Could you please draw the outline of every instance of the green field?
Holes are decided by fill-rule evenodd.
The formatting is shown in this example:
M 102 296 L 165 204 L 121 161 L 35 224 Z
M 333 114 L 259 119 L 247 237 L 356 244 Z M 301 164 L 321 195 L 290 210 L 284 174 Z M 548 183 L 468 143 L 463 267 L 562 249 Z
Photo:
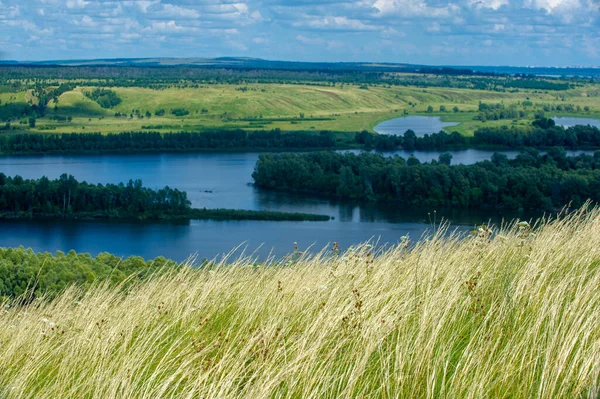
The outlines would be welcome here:
M 379 122 L 404 115 L 440 115 L 444 121 L 461 122 L 451 129 L 470 136 L 478 127 L 494 125 L 529 125 L 535 112 L 542 104 L 551 105 L 571 104 L 583 108 L 587 106 L 590 110 L 577 112 L 577 116 L 600 117 L 600 88 L 596 85 L 587 85 L 564 91 L 545 91 L 523 90 L 511 92 L 433 87 L 425 88 L 398 86 L 374 85 L 365 88 L 357 85 L 261 84 L 238 85 L 226 84 L 205 84 L 195 88 L 169 87 L 161 90 L 136 87 L 110 87 L 121 99 L 121 103 L 109 109 L 103 108 L 96 102 L 86 96 L 94 87 L 79 86 L 61 95 L 56 103 L 50 101 L 46 116 L 38 119 L 33 131 L 62 133 L 81 132 L 117 133 L 127 131 L 198 131 L 217 128 L 241 128 L 250 130 L 279 128 L 284 131 L 316 131 L 325 130 L 343 132 L 372 131 Z M 480 102 L 491 104 L 502 103 L 507 107 L 514 103 L 528 115 L 519 120 L 503 120 L 482 122 L 474 119 L 477 115 Z M 29 92 L 0 94 L 3 103 L 11 101 L 36 101 Z M 172 115 L 170 110 L 184 108 L 189 114 L 179 117 Z M 71 117 L 71 121 L 55 121 L 52 116 Z M 166 112 L 162 117 L 154 115 L 161 108 Z M 522 101 L 530 101 L 533 105 L 525 107 L 521 106 Z M 30 129 L 23 121 L 19 129 Z M 446 107 L 447 112 L 440 112 L 440 106 Z M 431 105 L 433 112 L 426 112 Z M 460 112 L 452 112 L 457 106 Z

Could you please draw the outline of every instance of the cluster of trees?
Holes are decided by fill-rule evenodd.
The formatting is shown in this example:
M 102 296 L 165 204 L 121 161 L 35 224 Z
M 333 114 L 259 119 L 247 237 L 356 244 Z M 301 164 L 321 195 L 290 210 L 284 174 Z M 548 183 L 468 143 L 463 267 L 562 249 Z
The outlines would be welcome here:
M 72 176 L 64 174 L 58 179 L 53 180 L 43 177 L 37 180 L 27 180 L 19 176 L 8 177 L 0 172 L 0 212 L 6 213 L 8 217 L 25 215 L 33 217 L 40 216 L 60 216 L 67 217 L 71 216 L 112 217 L 159 217 L 183 215 L 187 214 L 191 208 L 186 193 L 167 187 L 156 191 L 143 187 L 140 180 L 130 181 L 126 184 L 118 184 L 96 185 L 78 181 Z
M 26 153 L 132 151 L 186 151 L 210 149 L 238 149 L 333 148 L 337 145 L 335 136 L 330 132 L 313 133 L 297 132 L 283 133 L 278 129 L 267 131 L 255 131 L 251 132 L 239 130 L 221 130 L 199 133 L 191 133 L 183 132 L 162 134 L 157 132 L 138 132 L 103 135 L 99 133 L 80 134 L 76 133 L 62 134 L 34 134 L 0 135 L 0 153 Z
M 125 218 L 201 220 L 252 220 L 289 221 L 326 221 L 331 218 L 325 215 L 263 211 L 256 211 L 225 209 L 192 209 L 185 192 L 167 187 L 156 191 L 143 187 L 140 180 L 131 181 L 127 184 L 92 185 L 85 182 L 78 182 L 74 177 L 63 174 L 59 179 L 53 180 L 43 177 L 37 180 L 25 180 L 19 176 L 7 177 L 0 172 L 0 219 L 53 217 L 68 218 Z
M 526 112 L 522 110 L 518 110 L 516 105 L 513 104 L 507 107 L 505 107 L 503 103 L 492 104 L 482 103 L 482 101 L 479 105 L 479 113 L 474 119 L 484 121 L 490 120 L 517 119 L 521 119 L 527 116 Z
M 85 92 L 86 96 L 99 104 L 103 108 L 111 108 L 121 103 L 122 100 L 118 96 L 114 91 L 107 89 L 98 88 L 90 92 Z
M 491 160 L 471 165 L 450 166 L 451 154 L 442 154 L 439 161 L 422 164 L 413 156 L 407 160 L 397 156 L 391 157 L 368 153 L 358 155 L 327 152 L 300 154 L 261 155 L 256 165 L 253 177 L 257 186 L 262 188 L 334 196 L 350 199 L 377 201 L 395 201 L 407 206 L 451 206 L 459 208 L 473 208 L 500 207 L 510 209 L 555 209 L 570 203 L 574 208 L 580 206 L 588 199 L 600 202 L 600 151 L 593 156 L 567 157 L 563 149 L 554 149 L 543 155 L 531 149 L 510 160 L 503 154 L 495 154 Z
M 131 257 L 123 259 L 107 253 L 102 253 L 94 258 L 87 254 L 78 254 L 72 251 L 67 254 L 58 251 L 55 256 L 49 253 L 35 253 L 30 249 L 18 248 L 12 249 L 0 248 L 0 299 L 24 296 L 26 301 L 42 295 L 53 296 L 71 285 L 76 285 L 86 288 L 95 283 L 108 282 L 112 285 L 123 283 L 126 279 L 130 282 L 142 279 L 153 274 L 164 272 L 178 268 L 178 264 L 173 261 L 160 257 L 150 261 L 146 261 L 140 257 Z
M 14 102 L 12 103 L 6 103 L 0 106 L 0 121 L 4 122 L 8 122 L 19 119 L 31 117 L 35 117 L 39 116 L 35 109 L 30 105 L 26 103 Z
M 476 130 L 472 137 L 464 136 L 457 132 L 447 133 L 443 131 L 418 137 L 415 132 L 409 129 L 402 136 L 390 135 L 376 135 L 365 131 L 355 134 L 355 141 L 367 148 L 373 148 L 384 151 L 396 149 L 400 147 L 410 151 L 415 150 L 423 150 L 461 148 L 488 148 L 509 149 L 530 147 L 541 148 L 557 146 L 566 147 L 570 149 L 583 148 L 600 148 L 600 129 L 590 125 L 578 125 L 567 128 L 556 126 L 554 120 L 547 118 L 539 118 L 533 121 L 531 128 L 505 126 L 493 127 L 484 127 Z
M 189 115 L 190 112 L 187 110 L 183 108 L 176 108 L 171 110 L 171 114 L 175 116 L 180 117 L 184 116 Z
M 457 132 L 449 133 L 442 131 L 438 133 L 426 134 L 422 137 L 418 137 L 413 130 L 409 129 L 402 136 L 398 135 L 378 135 L 372 134 L 367 131 L 363 131 L 355 135 L 355 140 L 358 144 L 362 144 L 368 149 L 372 148 L 383 151 L 387 151 L 394 150 L 401 147 L 409 151 L 416 150 L 442 149 L 451 148 L 461 148 L 470 145 L 470 138 L 463 135 Z
M 588 106 L 581 107 L 580 105 L 568 104 L 560 104 L 556 105 L 550 104 L 543 104 L 542 107 L 543 111 L 548 112 L 552 112 L 556 111 L 560 112 L 579 113 L 583 111 L 588 112 L 590 111 L 590 107 Z
M 48 105 L 52 100 L 56 105 L 59 96 L 66 92 L 73 90 L 77 86 L 73 83 L 60 83 L 57 87 L 36 83 L 32 89 L 32 96 L 37 98 L 37 103 L 30 103 L 16 102 L 6 103 L 0 107 L 0 121 L 10 121 L 25 118 L 29 118 L 34 121 L 39 117 L 43 117 L 46 113 Z M 33 128 L 36 122 L 31 123 Z
M 600 147 L 600 129 L 594 126 L 586 125 L 579 125 L 566 128 L 559 126 L 555 126 L 553 119 L 538 119 L 532 123 L 535 125 L 532 129 L 527 129 L 505 126 L 480 128 L 475 132 L 473 137 L 469 139 L 469 143 L 475 146 L 492 146 L 506 148 L 513 148 L 532 147 L 539 148 L 557 146 L 567 147 L 571 149 L 578 148 L 595 148 Z

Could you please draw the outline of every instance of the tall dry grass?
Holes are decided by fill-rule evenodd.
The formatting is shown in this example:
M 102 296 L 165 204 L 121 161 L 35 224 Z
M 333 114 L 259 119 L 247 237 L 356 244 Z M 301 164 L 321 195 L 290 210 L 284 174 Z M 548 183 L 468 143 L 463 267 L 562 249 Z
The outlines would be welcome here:
M 442 398 L 598 398 L 600 389 L 600 211 L 584 211 L 533 229 L 517 223 L 495 233 L 482 229 L 477 236 L 465 239 L 439 232 L 436 237 L 378 252 L 368 245 L 340 252 L 331 249 L 312 257 L 295 253 L 287 265 L 256 265 L 249 260 L 226 261 L 201 270 L 185 268 L 180 273 L 157 277 L 125 289 L 97 288 L 87 292 L 70 289 L 51 302 L 40 299 L 27 305 L 7 304 L 0 318 L 0 398 L 147 398 L 170 397 L 197 398 L 336 398 L 340 397 L 387 398 L 419 397 Z

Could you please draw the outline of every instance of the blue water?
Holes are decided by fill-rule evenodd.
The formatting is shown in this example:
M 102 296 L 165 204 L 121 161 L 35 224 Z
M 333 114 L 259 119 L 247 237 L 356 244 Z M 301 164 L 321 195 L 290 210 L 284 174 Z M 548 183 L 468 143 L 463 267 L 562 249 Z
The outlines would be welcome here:
M 147 259 L 162 256 L 181 261 L 196 253 L 199 258 L 212 258 L 228 252 L 243 243 L 263 259 L 269 255 L 282 256 L 290 252 L 295 241 L 303 249 L 311 246 L 318 250 L 337 240 L 343 248 L 374 238 L 381 243 L 396 243 L 407 233 L 415 240 L 445 217 L 462 231 L 489 220 L 497 222 L 505 218 L 524 216 L 512 213 L 423 209 L 404 208 L 396 205 L 382 204 L 361 204 L 259 190 L 251 185 L 251 176 L 258 153 L 211 153 L 183 154 L 107 155 L 26 156 L 0 158 L 0 173 L 35 179 L 44 175 L 50 178 L 57 178 L 63 173 L 73 174 L 78 180 L 93 183 L 113 183 L 126 182 L 130 179 L 141 179 L 145 186 L 157 189 L 167 185 L 186 191 L 194 207 L 248 209 L 317 213 L 333 216 L 335 220 L 328 222 L 279 222 L 237 221 L 225 222 L 201 221 L 158 223 L 134 223 L 95 221 L 0 221 L 0 246 L 11 247 L 22 245 L 38 251 L 68 251 L 72 249 L 94 255 L 106 251 L 121 256 L 138 255 Z M 453 163 L 472 163 L 491 157 L 492 151 L 465 150 L 453 152 Z M 440 152 L 414 152 L 422 161 L 436 160 Z M 400 151 L 395 153 L 406 157 L 411 153 Z M 506 152 L 510 157 L 515 156 L 517 152 Z
M 382 122 L 373 128 L 378 134 L 399 135 L 403 135 L 407 130 L 411 129 L 415 132 L 417 137 L 421 137 L 427 134 L 437 133 L 442 130 L 446 130 L 446 128 L 458 125 L 460 123 L 454 122 L 442 122 L 439 116 L 404 116 Z
M 600 128 L 600 120 L 591 118 L 575 117 L 554 117 L 552 118 L 557 125 L 564 126 L 566 128 L 571 127 L 577 125 L 588 125 L 595 126 Z

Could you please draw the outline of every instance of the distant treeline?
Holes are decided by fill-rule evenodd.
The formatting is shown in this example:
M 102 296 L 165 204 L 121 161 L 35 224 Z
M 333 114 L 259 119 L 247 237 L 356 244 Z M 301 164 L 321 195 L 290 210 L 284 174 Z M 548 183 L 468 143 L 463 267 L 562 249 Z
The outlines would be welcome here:
M 15 91 L 32 88 L 32 84 L 56 85 L 66 80 L 87 86 L 108 87 L 143 87 L 157 89 L 163 89 L 169 87 L 197 87 L 204 84 L 251 84 L 256 83 L 291 84 L 342 85 L 347 84 L 434 87 L 468 88 L 481 90 L 512 91 L 524 89 L 543 90 L 566 90 L 580 84 L 579 80 L 572 78 L 567 82 L 550 77 L 496 75 L 490 72 L 475 72 L 471 70 L 439 67 L 408 66 L 395 70 L 388 67 L 376 68 L 360 68 L 356 66 L 349 68 L 334 69 L 329 66 L 318 68 L 303 66 L 299 62 L 297 68 L 290 68 L 289 62 L 287 67 L 275 68 L 252 67 L 248 68 L 218 67 L 194 67 L 184 66 L 162 67 L 107 66 L 0 66 L 0 90 L 4 87 L 8 90 Z
M 479 147 L 505 149 L 532 147 L 537 148 L 560 146 L 571 149 L 580 148 L 600 148 L 600 129 L 596 127 L 587 125 L 580 125 L 567 128 L 560 126 L 555 126 L 551 119 L 537 119 L 531 128 L 505 126 L 495 127 L 484 127 L 476 130 L 472 137 L 463 136 L 457 132 L 449 133 L 443 132 L 427 134 L 422 137 L 417 137 L 413 130 L 409 130 L 401 136 L 385 135 L 375 135 L 365 131 L 356 134 L 355 140 L 369 148 L 374 148 L 380 150 L 393 150 L 401 147 L 408 150 L 423 150 Z
M 131 132 L 105 135 L 97 133 L 33 134 L 0 135 L 0 153 L 8 154 L 17 153 L 87 152 L 134 151 L 188 151 L 210 149 L 285 149 L 334 148 L 336 144 L 335 136 L 328 132 L 314 133 L 306 132 L 297 132 L 283 133 L 278 129 L 268 131 L 220 130 L 210 132 L 194 133 L 183 132 L 162 134 L 157 132 Z
M 180 219 L 184 220 L 197 219 L 225 220 L 316 221 L 328 221 L 330 216 L 312 214 L 222 209 L 192 209 L 185 192 L 167 187 L 157 190 L 145 188 L 140 180 L 130 181 L 126 184 L 95 185 L 77 181 L 73 176 L 63 174 L 59 179 L 53 180 L 43 177 L 37 180 L 26 180 L 19 176 L 8 177 L 0 172 L 0 219 L 45 218 L 112 219 L 134 218 L 139 219 Z
M 329 149 L 355 147 L 360 147 L 385 151 L 403 148 L 407 150 L 438 150 L 464 148 L 485 148 L 508 149 L 531 147 L 540 148 L 559 146 L 571 149 L 582 148 L 600 148 L 600 129 L 593 126 L 574 126 L 565 129 L 561 126 L 555 126 L 551 119 L 536 119 L 531 127 L 512 127 L 508 126 L 479 128 L 470 138 L 457 132 L 450 133 L 442 132 L 429 134 L 419 137 L 410 129 L 402 135 L 378 135 L 365 131 L 355 134 L 353 139 L 337 139 L 334 133 L 325 131 L 317 132 L 282 132 L 278 129 L 257 131 L 233 130 L 218 130 L 206 132 L 182 132 L 172 133 L 144 132 L 130 132 L 104 135 L 99 133 L 29 134 L 0 134 L 0 154 L 59 153 L 169 151 L 235 150 L 264 150 Z
M 299 192 L 370 201 L 394 201 L 407 206 L 450 206 L 460 208 L 474 208 L 497 207 L 511 209 L 555 209 L 570 204 L 574 207 L 579 207 L 588 199 L 600 202 L 600 151 L 593 156 L 585 155 L 567 157 L 563 149 L 553 148 L 544 155 L 530 149 L 511 160 L 501 154 L 494 154 L 491 161 L 486 161 L 471 165 L 450 166 L 452 156 L 447 153 L 440 155 L 439 161 L 422 164 L 413 156 L 406 160 L 398 156 L 386 157 L 378 154 L 366 153 L 358 155 L 327 152 L 300 154 L 261 155 L 257 163 L 253 177 L 258 187 L 294 192 Z
M 0 299 L 24 296 L 24 303 L 42 295 L 53 296 L 71 285 L 76 285 L 86 288 L 95 283 L 102 283 L 107 282 L 113 286 L 122 283 L 127 279 L 131 282 L 145 278 L 150 275 L 175 269 L 179 267 L 177 263 L 161 257 L 151 261 L 146 261 L 140 257 L 131 257 L 123 259 L 107 253 L 102 253 L 94 258 L 87 254 L 76 254 L 73 250 L 67 254 L 59 252 L 55 255 L 48 253 L 35 253 L 30 249 L 19 248 L 13 249 L 0 248 Z

